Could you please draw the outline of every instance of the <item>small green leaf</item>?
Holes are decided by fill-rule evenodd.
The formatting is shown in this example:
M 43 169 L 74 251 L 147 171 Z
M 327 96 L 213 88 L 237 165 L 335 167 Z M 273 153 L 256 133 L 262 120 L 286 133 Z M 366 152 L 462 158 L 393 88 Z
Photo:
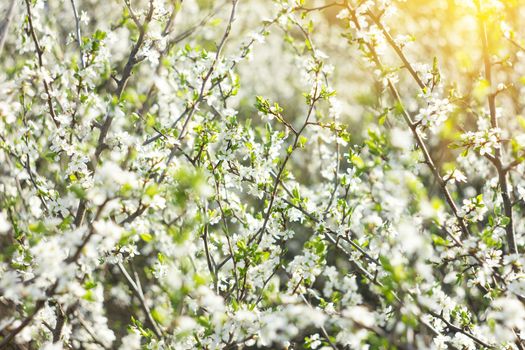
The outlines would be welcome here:
M 147 233 L 143 233 L 139 235 L 141 236 L 140 237 L 143 241 L 148 242 L 152 241 L 153 237 L 151 234 Z

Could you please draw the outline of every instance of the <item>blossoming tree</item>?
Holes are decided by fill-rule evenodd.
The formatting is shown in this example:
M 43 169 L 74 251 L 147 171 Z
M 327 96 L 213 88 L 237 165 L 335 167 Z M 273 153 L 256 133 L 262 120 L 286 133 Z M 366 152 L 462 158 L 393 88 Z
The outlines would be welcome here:
M 3 0 L 0 9 L 0 349 L 525 349 L 525 98 L 525 2 L 517 0 L 97 0 Z

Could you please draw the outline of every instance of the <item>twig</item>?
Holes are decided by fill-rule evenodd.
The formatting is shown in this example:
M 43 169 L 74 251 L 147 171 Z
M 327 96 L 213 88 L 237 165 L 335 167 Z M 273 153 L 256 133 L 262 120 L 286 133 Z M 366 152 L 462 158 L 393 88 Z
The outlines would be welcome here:
M 518 253 L 514 229 L 513 218 L 513 213 L 512 202 L 510 198 L 509 187 L 506 168 L 502 163 L 502 157 L 501 146 L 494 149 L 494 163 L 498 176 L 505 216 L 509 218 L 509 222 L 505 227 L 507 244 L 510 253 L 514 254 Z M 479 24 L 479 28 L 481 37 L 485 75 L 485 79 L 488 83 L 490 88 L 492 88 L 492 67 L 489 50 L 489 46 L 486 29 L 486 24 L 480 12 L 478 16 Z M 496 94 L 491 91 L 487 97 L 489 107 L 491 127 L 494 128 L 498 128 L 498 121 L 496 113 L 496 106 L 495 102 L 496 98 Z M 479 0 L 475 1 L 479 13 L 481 10 Z
M 139 37 L 133 46 L 128 58 L 128 59 L 120 78 L 117 82 L 117 88 L 113 95 L 120 101 L 124 89 L 135 65 L 140 62 L 135 58 L 138 52 L 144 43 L 147 25 L 149 24 L 153 17 L 154 7 L 154 0 L 149 0 L 149 9 L 142 25 L 135 16 L 127 0 L 125 0 L 126 5 L 128 6 L 137 25 L 139 30 Z M 100 127 L 100 133 L 98 138 L 97 145 L 92 162 L 93 172 L 96 170 L 99 158 L 103 150 L 107 148 L 105 141 L 114 117 L 109 114 L 109 106 L 103 123 Z M 74 222 L 77 227 L 81 225 L 87 208 L 85 199 L 81 199 L 76 213 Z
M 219 60 L 222 50 L 231 31 L 232 25 L 235 18 L 236 8 L 239 0 L 232 0 L 232 7 L 227 26 L 218 47 L 213 61 L 204 78 L 203 79 L 199 93 L 196 100 L 194 101 L 192 106 L 184 111 L 183 114 L 187 114 L 178 138 L 178 141 L 182 140 L 185 136 L 187 127 L 198 107 L 205 95 L 205 91 L 206 85 L 215 69 L 215 67 Z M 166 162 L 165 169 L 159 177 L 157 182 L 162 182 L 166 176 L 169 165 L 174 157 L 176 151 L 179 146 L 176 143 L 172 148 Z
M 468 236 L 470 232 L 464 218 L 459 213 L 459 211 L 447 187 L 447 183 L 443 179 L 430 154 L 417 128 L 417 125 L 413 122 L 411 117 L 405 108 L 401 98 L 392 80 L 387 78 L 387 85 L 392 95 L 400 107 L 403 117 L 415 139 L 418 146 L 421 150 L 423 154 L 425 162 L 428 166 L 433 174 L 441 189 L 450 208 L 455 216 L 463 235 Z M 384 68 L 374 47 L 369 42 L 364 42 L 376 66 L 383 72 Z M 361 27 L 354 9 L 347 3 L 347 8 L 350 12 L 352 19 L 357 29 L 361 31 Z
M 82 69 L 83 68 L 85 68 L 85 63 L 82 50 L 81 34 L 80 25 L 80 21 L 75 3 L 75 0 L 71 0 L 71 3 L 74 15 L 76 28 L 76 37 L 77 43 L 79 47 L 79 55 Z
M 25 0 L 27 13 L 28 32 L 32 39 L 34 44 L 36 53 L 37 53 L 38 65 L 40 69 L 44 69 L 43 59 L 43 55 L 44 51 L 40 45 L 33 25 L 32 16 L 31 5 L 30 0 Z M 54 108 L 52 100 L 51 87 L 45 78 L 43 78 L 44 90 L 45 88 L 47 102 L 52 120 L 57 128 L 61 125 L 60 124 L 57 119 L 56 113 Z
M 13 18 L 15 10 L 16 0 L 11 0 L 11 1 L 7 10 L 5 18 L 3 22 L 0 26 L 0 56 L 1 56 L 3 49 L 7 36 L 8 30 Z
M 153 317 L 150 309 L 146 302 L 140 283 L 137 275 L 135 281 L 133 279 L 120 261 L 117 265 L 120 271 L 121 271 L 132 290 L 139 300 L 139 302 L 155 334 L 158 338 L 162 338 L 162 333 L 159 326 L 156 321 Z

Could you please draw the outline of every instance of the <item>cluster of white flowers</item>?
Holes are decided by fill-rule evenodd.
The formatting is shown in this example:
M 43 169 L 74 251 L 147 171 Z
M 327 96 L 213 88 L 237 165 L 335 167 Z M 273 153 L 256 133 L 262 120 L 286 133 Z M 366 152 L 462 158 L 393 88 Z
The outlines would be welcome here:
M 478 152 L 482 156 L 487 154 L 491 156 L 494 152 L 494 149 L 500 148 L 500 144 L 501 130 L 498 128 L 489 129 L 475 132 L 467 132 L 461 135 L 461 145 L 467 149 L 473 149 Z
M 485 205 L 483 201 L 482 196 L 476 196 L 475 198 L 467 199 L 463 199 L 463 205 L 461 208 L 461 214 L 466 217 L 475 222 L 483 220 L 484 216 L 488 210 Z
M 438 127 L 444 123 L 448 118 L 450 114 L 454 108 L 450 102 L 448 98 L 441 98 L 436 94 L 430 93 L 422 94 L 418 97 L 422 98 L 426 106 L 420 109 L 414 119 L 424 127 L 433 129 Z
M 453 169 L 453 170 L 447 172 L 444 177 L 444 180 L 448 182 L 453 183 L 467 182 L 467 177 L 461 171 L 457 169 Z

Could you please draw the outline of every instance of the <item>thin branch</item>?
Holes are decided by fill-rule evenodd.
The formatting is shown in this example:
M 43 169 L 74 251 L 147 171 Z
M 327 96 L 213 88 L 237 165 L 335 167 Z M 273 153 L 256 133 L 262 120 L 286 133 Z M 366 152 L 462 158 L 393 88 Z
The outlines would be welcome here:
M 85 68 L 85 63 L 82 50 L 82 44 L 81 39 L 82 41 L 80 26 L 80 21 L 75 3 L 75 0 L 71 0 L 71 3 L 74 15 L 75 22 L 76 28 L 76 37 L 77 43 L 79 47 L 79 55 L 82 69 L 83 68 Z
M 2 55 L 3 47 L 5 43 L 10 25 L 14 16 L 15 10 L 16 0 L 11 0 L 8 7 L 4 21 L 0 25 L 0 56 Z
M 120 78 L 117 82 L 117 88 L 113 95 L 120 101 L 124 89 L 131 75 L 132 70 L 139 61 L 135 58 L 143 44 L 145 39 L 147 25 L 150 23 L 153 17 L 154 7 L 154 0 L 149 0 L 149 8 L 143 23 L 138 23 L 139 37 L 133 46 L 128 58 L 128 59 Z M 103 123 L 100 127 L 100 132 L 92 163 L 93 172 L 95 171 L 101 154 L 107 147 L 105 141 L 114 117 L 110 115 L 109 106 Z M 77 227 L 82 224 L 87 207 L 86 200 L 82 199 L 79 203 L 75 217 L 74 223 Z M 130 13 L 134 14 L 131 9 L 127 0 L 125 0 L 126 5 L 130 8 Z
M 166 50 L 168 50 L 176 44 L 190 36 L 205 25 L 211 18 L 218 13 L 221 8 L 225 6 L 229 2 L 225 1 L 214 9 L 203 18 L 199 22 L 194 25 L 183 31 L 168 42 Z
M 392 95 L 400 107 L 404 119 L 415 139 L 418 146 L 421 150 L 423 154 L 426 165 L 427 164 L 439 185 L 445 197 L 445 198 L 455 217 L 463 234 L 466 236 L 470 235 L 470 232 L 464 218 L 461 216 L 452 196 L 447 187 L 447 183 L 443 179 L 428 150 L 417 128 L 417 125 L 413 122 L 411 117 L 405 108 L 401 98 L 394 84 L 391 79 L 387 79 L 387 85 Z M 385 70 L 374 47 L 370 43 L 365 42 L 366 47 L 371 55 L 374 62 L 381 71 Z M 347 3 L 347 8 L 350 12 L 353 21 L 357 29 L 361 31 L 361 27 L 354 9 Z
M 511 254 L 515 254 L 518 253 L 514 229 L 513 216 L 513 209 L 512 202 L 510 198 L 509 186 L 506 169 L 502 163 L 502 157 L 501 144 L 500 147 L 496 147 L 494 151 L 494 163 L 498 176 L 505 216 L 509 218 L 509 222 L 505 227 L 508 249 Z M 486 24 L 481 13 L 481 6 L 478 0 L 476 0 L 476 4 L 478 11 L 479 28 L 482 42 L 482 48 L 485 76 L 485 80 L 488 82 L 490 90 L 492 91 L 492 65 L 490 57 L 490 50 L 487 35 Z M 499 127 L 496 109 L 496 95 L 491 92 L 487 97 L 489 107 L 491 127 L 495 129 Z
M 34 44 L 36 53 L 37 53 L 38 65 L 40 69 L 44 69 L 43 59 L 43 55 L 44 51 L 40 45 L 39 41 L 36 34 L 33 24 L 31 6 L 30 0 L 25 0 L 27 14 L 28 28 L 28 32 L 32 39 Z M 58 121 L 56 113 L 53 104 L 52 100 L 51 87 L 49 83 L 45 78 L 43 78 L 44 90 L 45 88 L 47 102 L 52 120 L 57 128 L 61 125 Z
M 117 265 L 120 271 L 121 271 L 132 290 L 139 300 L 140 305 L 146 315 L 147 319 L 150 324 L 152 329 L 157 337 L 160 338 L 162 337 L 162 333 L 158 324 L 153 317 L 150 309 L 146 302 L 140 283 L 137 275 L 134 281 L 126 269 L 121 262 L 118 262 Z
M 506 40 L 507 40 L 517 48 L 520 50 L 525 52 L 525 46 L 524 46 L 514 39 L 505 35 L 503 35 Z
M 426 86 L 419 77 L 417 73 L 408 60 L 399 46 L 392 37 L 390 33 L 382 23 L 379 16 L 374 15 L 371 11 L 367 11 L 367 14 L 383 33 L 389 44 L 394 50 L 403 63 L 405 68 L 407 68 L 410 73 L 418 85 L 422 90 L 426 88 Z
M 105 349 L 109 349 L 110 347 L 102 342 L 103 341 L 99 340 L 95 333 L 91 328 L 84 320 L 83 318 L 79 316 L 79 317 L 75 318 L 79 321 L 80 324 L 86 331 L 90 336 L 92 338 L 93 342 L 99 345 L 103 348 Z
M 334 2 L 328 4 L 316 7 L 310 7 L 299 6 L 293 9 L 295 11 L 300 11 L 308 13 L 309 12 L 320 11 L 324 10 L 328 8 L 335 7 L 343 7 L 346 5 L 343 3 Z
M 432 315 L 432 316 L 437 318 L 444 322 L 450 330 L 454 332 L 463 334 L 473 340 L 477 343 L 482 346 L 490 349 L 494 348 L 494 346 L 487 343 L 472 334 L 457 326 L 453 324 L 444 317 L 441 315 L 431 311 L 428 313 Z
M 15 336 L 19 334 L 25 327 L 29 325 L 38 312 L 42 309 L 46 302 L 45 300 L 39 300 L 36 304 L 34 310 L 12 331 L 0 342 L 0 350 L 6 349 L 9 344 L 14 340 Z
M 222 52 L 222 50 L 230 34 L 236 11 L 238 0 L 232 0 L 232 7 L 227 25 L 225 31 L 219 44 L 213 61 L 207 73 L 203 79 L 199 93 L 192 106 L 184 111 L 183 114 L 187 114 L 181 130 L 177 140 L 180 141 L 185 137 L 187 128 L 194 114 L 198 108 L 200 103 L 204 98 L 206 85 L 215 69 L 215 67 L 218 62 Z M 166 176 L 169 165 L 174 157 L 179 145 L 177 144 L 172 147 L 163 172 L 158 178 L 157 182 L 162 182 Z M 182 116 L 178 119 L 182 118 Z

